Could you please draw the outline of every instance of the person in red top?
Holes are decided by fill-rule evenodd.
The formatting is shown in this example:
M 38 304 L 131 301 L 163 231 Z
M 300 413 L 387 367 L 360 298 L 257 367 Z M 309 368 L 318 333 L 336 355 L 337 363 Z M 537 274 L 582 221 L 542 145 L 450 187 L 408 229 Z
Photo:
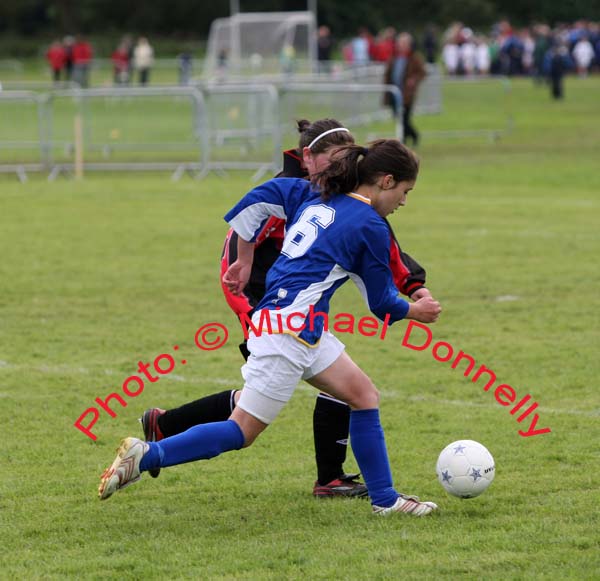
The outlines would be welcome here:
M 394 55 L 396 30 L 392 27 L 388 27 L 381 31 L 376 40 L 375 43 L 373 60 L 380 62 L 387 63 Z
M 123 42 L 119 44 L 119 45 L 111 55 L 111 59 L 113 64 L 114 78 L 114 85 L 125 85 L 129 83 L 130 60 L 129 55 L 129 46 Z
M 67 54 L 65 48 L 59 40 L 55 40 L 48 49 L 46 53 L 46 58 L 52 70 L 52 78 L 55 83 L 60 81 L 62 72 L 65 67 Z
M 73 81 L 78 83 L 81 87 L 86 88 L 89 84 L 89 71 L 91 64 L 93 53 L 90 43 L 78 35 L 72 49 L 73 71 Z
M 346 474 L 342 468 L 346 457 L 350 416 L 350 408 L 344 403 L 324 393 L 320 393 L 317 398 L 313 416 L 313 425 L 317 471 L 317 477 L 312 493 L 318 497 L 364 497 L 368 494 L 365 485 L 358 481 L 358 474 Z M 236 405 L 240 391 L 226 390 L 170 410 L 151 408 L 145 411 L 141 420 L 146 441 L 156 441 L 185 431 L 195 425 L 228 419 Z M 325 169 L 329 162 L 329 157 L 337 147 L 354 143 L 354 137 L 334 119 L 323 119 L 313 123 L 303 120 L 298 122 L 298 129 L 301 135 L 298 149 L 285 151 L 283 169 L 278 177 L 309 177 Z M 222 283 L 223 292 L 230 307 L 238 316 L 245 314 L 251 317 L 253 310 L 265 294 L 267 273 L 279 256 L 285 234 L 285 221 L 272 216 L 264 225 L 256 240 L 253 264 L 249 282 L 241 295 L 235 295 Z M 415 300 L 432 294 L 425 287 L 425 271 L 419 264 L 401 250 L 391 227 L 388 222 L 390 238 L 390 265 L 398 291 Z M 237 258 L 237 234 L 231 228 L 226 237 L 221 262 L 221 276 Z M 245 340 L 238 347 L 246 360 L 250 354 Z M 160 469 L 149 471 L 153 477 L 158 476 Z

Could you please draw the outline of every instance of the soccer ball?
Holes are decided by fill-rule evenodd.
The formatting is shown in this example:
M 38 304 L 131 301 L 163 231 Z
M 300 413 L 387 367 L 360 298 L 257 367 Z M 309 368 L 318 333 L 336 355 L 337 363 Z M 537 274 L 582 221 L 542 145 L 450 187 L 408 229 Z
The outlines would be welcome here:
M 474 498 L 483 493 L 493 481 L 495 474 L 495 464 L 492 455 L 482 444 L 472 440 L 460 440 L 449 444 L 441 453 L 436 464 L 436 471 L 439 482 L 448 493 L 461 498 Z

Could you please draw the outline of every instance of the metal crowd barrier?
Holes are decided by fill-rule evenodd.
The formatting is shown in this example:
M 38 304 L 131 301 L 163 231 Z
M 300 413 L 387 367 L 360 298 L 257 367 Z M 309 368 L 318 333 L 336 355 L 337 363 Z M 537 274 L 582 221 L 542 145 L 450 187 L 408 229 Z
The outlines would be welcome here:
M 279 169 L 283 136 L 292 136 L 295 119 L 306 118 L 335 117 L 354 130 L 375 123 L 376 134 L 392 131 L 395 137 L 402 139 L 401 115 L 393 117 L 390 108 L 383 105 L 383 94 L 389 93 L 401 111 L 402 96 L 396 86 L 373 83 L 323 82 L 299 83 L 286 78 L 276 84 L 264 83 L 201 82 L 185 86 L 118 87 L 42 91 L 0 91 L 0 172 L 15 172 L 21 181 L 27 179 L 28 172 L 47 172 L 50 180 L 76 169 L 74 119 L 79 118 L 81 129 L 79 159 L 84 171 L 172 171 L 172 180 L 187 174 L 200 178 L 212 171 L 222 173 L 231 170 L 253 170 L 255 179 Z M 442 79 L 437 70 L 432 70 L 423 84 L 415 107 L 416 113 L 429 114 L 440 112 Z M 503 130 L 478 130 L 422 132 L 441 136 L 483 134 L 496 135 Z M 147 102 L 144 108 L 139 107 L 143 99 Z M 444 79 L 444 84 L 456 81 Z

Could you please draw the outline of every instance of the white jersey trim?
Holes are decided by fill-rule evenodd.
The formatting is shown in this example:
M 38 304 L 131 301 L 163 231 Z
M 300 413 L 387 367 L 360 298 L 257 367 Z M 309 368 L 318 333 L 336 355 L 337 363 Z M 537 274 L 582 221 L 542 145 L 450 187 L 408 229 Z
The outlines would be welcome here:
M 286 214 L 282 205 L 264 202 L 260 202 L 251 205 L 243 209 L 233 218 L 229 222 L 230 225 L 243 240 L 250 241 L 257 233 L 257 231 L 264 221 L 271 216 L 286 219 Z

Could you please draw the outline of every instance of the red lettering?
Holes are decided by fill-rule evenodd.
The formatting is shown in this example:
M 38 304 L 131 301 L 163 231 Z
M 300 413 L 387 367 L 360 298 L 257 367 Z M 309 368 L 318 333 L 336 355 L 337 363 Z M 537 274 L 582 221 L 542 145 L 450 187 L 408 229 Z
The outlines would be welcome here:
M 160 374 L 164 375 L 169 373 L 173 370 L 175 366 L 175 362 L 173 358 L 170 354 L 159 354 L 155 359 L 153 363 L 155 371 Z M 163 359 L 168 360 L 169 364 L 169 369 L 164 370 L 160 367 L 159 362 Z
M 413 350 L 421 351 L 426 349 L 430 345 L 432 338 L 432 333 L 427 326 L 413 320 L 410 320 L 408 325 L 404 336 L 402 341 L 402 345 L 409 348 Z M 409 338 L 414 327 L 422 328 L 427 334 L 427 340 L 425 344 L 421 345 L 414 345 L 409 342 Z
M 122 389 L 125 394 L 131 397 L 135 397 L 139 395 L 143 391 L 144 387 L 144 383 L 142 379 L 134 375 L 127 378 L 123 384 Z M 133 393 L 129 391 L 128 385 L 130 381 L 134 381 L 138 383 L 139 389 Z
M 371 317 L 362 317 L 358 323 L 358 331 L 361 335 L 370 337 L 376 335 L 379 324 L 375 318 Z M 367 332 L 366 329 L 373 329 L 373 332 Z
M 97 441 L 97 436 L 92 433 L 91 429 L 95 424 L 99 417 L 99 411 L 94 407 L 90 407 L 77 419 L 74 425 L 79 430 L 94 441 Z M 82 422 L 85 417 L 88 413 L 92 413 L 94 417 L 91 420 L 87 426 L 83 426 Z
M 264 322 L 266 322 L 267 334 L 272 334 L 272 327 L 268 309 L 261 309 L 258 327 L 257 329 L 251 321 L 246 312 L 239 316 L 242 327 L 244 337 L 247 341 L 248 337 L 249 339 L 248 326 L 254 335 L 258 337 L 262 335 Z
M 127 407 L 127 403 L 119 394 L 115 393 L 111 393 L 110 395 L 106 397 L 104 401 L 97 397 L 94 401 L 107 412 L 110 416 L 114 418 L 117 414 L 111 410 L 107 403 L 110 400 L 114 398 L 123 406 L 121 407 Z
M 433 357 L 437 360 L 441 362 L 445 362 L 451 359 L 453 355 L 453 349 L 451 345 L 446 342 L 440 341 L 435 344 L 432 350 Z M 438 350 L 440 346 L 445 347 L 449 353 L 444 357 L 438 356 Z
M 386 337 L 387 330 L 389 327 L 390 314 L 388 312 L 385 317 L 383 322 L 381 335 L 380 340 L 382 340 Z
M 463 374 L 466 378 L 470 373 L 475 365 L 475 361 L 473 357 L 465 353 L 461 350 L 458 354 L 451 366 L 455 370 L 460 360 L 464 358 L 469 360 L 469 364 L 468 364 L 467 368 Z
M 327 313 L 323 312 L 314 312 L 314 306 L 310 304 L 309 311 L 309 330 L 314 332 L 314 317 L 322 317 L 324 322 L 323 328 L 324 332 L 329 330 L 329 317 Z
M 511 415 L 514 415 L 530 398 L 531 400 L 531 395 L 527 394 L 510 412 Z
M 144 363 L 140 361 L 139 362 L 137 371 L 141 373 L 152 383 L 153 383 L 159 380 L 159 377 L 155 377 L 151 375 L 148 371 L 148 367 L 150 366 L 150 363 Z
M 484 391 L 488 391 L 495 381 L 496 377 L 495 373 L 491 370 L 482 365 L 473 377 L 471 382 L 476 382 L 483 373 L 487 373 L 491 378 L 488 382 L 484 388 Z
M 505 384 L 500 384 L 496 389 L 494 394 L 497 402 L 503 406 L 507 406 L 514 402 L 516 397 L 516 393 L 514 389 L 509 385 Z M 508 400 L 502 399 L 502 395 L 508 398 Z
M 335 332 L 354 334 L 355 317 L 349 313 L 340 313 L 335 315 L 333 328 Z
M 291 321 L 294 318 L 299 317 L 304 321 L 305 319 L 304 314 L 300 312 L 294 312 L 289 315 L 286 319 L 286 327 L 290 330 L 294 332 L 300 332 L 304 330 L 306 326 L 303 321 L 301 326 L 298 328 L 292 326 Z
M 520 422 L 535 409 L 538 407 L 538 403 L 536 402 L 526 410 L 522 415 L 517 418 L 517 422 L 521 423 Z

